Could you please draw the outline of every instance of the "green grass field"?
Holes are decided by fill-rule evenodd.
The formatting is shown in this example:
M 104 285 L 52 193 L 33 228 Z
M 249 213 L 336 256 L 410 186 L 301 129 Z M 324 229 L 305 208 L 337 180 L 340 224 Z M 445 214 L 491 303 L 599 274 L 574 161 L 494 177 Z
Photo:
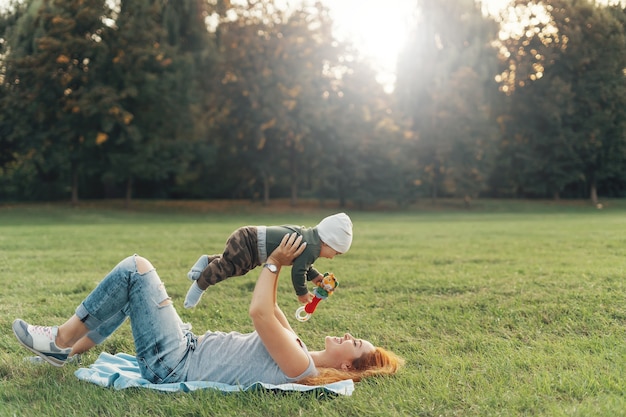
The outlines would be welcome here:
M 406 359 L 406 367 L 395 377 L 361 382 L 352 396 L 320 400 L 311 395 L 254 393 L 224 394 L 215 391 L 169 394 L 137 389 L 116 391 L 80 381 L 74 376 L 76 364 L 60 368 L 24 363 L 29 353 L 16 342 L 10 326 L 16 316 L 37 324 L 60 324 L 119 259 L 136 252 L 150 259 L 158 270 L 182 318 L 192 323 L 197 334 L 209 329 L 251 331 L 247 310 L 257 271 L 212 287 L 195 310 L 186 310 L 181 306 L 190 283 L 185 274 L 201 253 L 220 252 L 229 233 L 240 225 L 297 223 L 312 226 L 336 209 L 280 209 L 230 206 L 219 209 L 139 203 L 130 211 L 95 204 L 72 208 L 61 205 L 0 206 L 0 416 L 496 416 L 626 416 L 626 287 L 624 283 L 626 236 L 626 202 L 613 201 L 601 211 L 582 203 L 476 202 L 473 210 L 465 211 L 452 204 L 397 212 L 349 211 L 355 225 L 355 238 L 350 252 L 333 260 L 318 260 L 317 269 L 334 271 L 341 283 L 333 298 L 321 304 L 308 323 L 291 322 L 310 349 L 320 349 L 325 334 L 340 335 L 347 331 L 397 352 Z M 118 332 L 83 358 L 84 367 L 93 362 L 101 351 L 135 353 L 127 322 Z M 282 275 L 278 301 L 289 315 L 299 306 L 287 275 Z

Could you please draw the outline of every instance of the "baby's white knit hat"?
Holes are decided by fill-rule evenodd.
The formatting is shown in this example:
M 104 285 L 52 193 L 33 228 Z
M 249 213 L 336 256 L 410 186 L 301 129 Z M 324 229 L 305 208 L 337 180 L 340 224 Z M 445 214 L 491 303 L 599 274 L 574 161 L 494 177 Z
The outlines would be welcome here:
M 323 219 L 316 227 L 321 240 L 337 252 L 346 253 L 350 248 L 352 241 L 352 223 L 348 215 L 344 213 L 337 213 Z

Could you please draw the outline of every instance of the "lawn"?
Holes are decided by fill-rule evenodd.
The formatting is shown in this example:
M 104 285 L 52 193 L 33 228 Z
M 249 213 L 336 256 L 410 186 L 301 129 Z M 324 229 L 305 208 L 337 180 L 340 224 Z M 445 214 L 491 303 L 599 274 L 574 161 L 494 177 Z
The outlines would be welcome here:
M 352 396 L 320 399 L 312 395 L 251 392 L 227 395 L 214 391 L 173 394 L 140 389 L 116 391 L 80 381 L 74 375 L 77 364 L 59 368 L 25 363 L 28 352 L 17 343 L 9 327 L 16 316 L 37 324 L 60 324 L 109 270 L 121 259 L 136 252 L 150 259 L 157 268 L 183 320 L 191 322 L 198 335 L 209 329 L 251 331 L 247 310 L 257 271 L 231 279 L 209 289 L 196 309 L 185 310 L 182 305 L 189 284 L 185 274 L 201 253 L 219 253 L 228 234 L 240 225 L 293 223 L 313 226 L 336 208 L 289 209 L 284 207 L 175 205 L 141 201 L 129 212 L 115 205 L 84 204 L 79 209 L 58 205 L 0 205 L 0 416 L 485 416 L 626 416 L 626 296 L 624 250 L 626 246 L 626 202 L 612 201 L 599 210 L 583 203 L 515 202 L 478 202 L 468 211 L 451 203 L 399 211 L 348 211 L 354 221 L 355 237 L 351 251 L 332 260 L 318 260 L 316 268 L 335 272 L 341 284 L 334 296 L 321 304 L 308 323 L 291 322 L 310 349 L 321 349 L 324 334 L 341 335 L 346 331 L 396 352 L 406 359 L 406 366 L 397 376 L 358 383 Z M 83 367 L 93 362 L 101 351 L 134 353 L 130 329 L 127 322 L 114 336 L 83 357 Z M 287 276 L 281 278 L 278 301 L 289 316 L 299 306 Z

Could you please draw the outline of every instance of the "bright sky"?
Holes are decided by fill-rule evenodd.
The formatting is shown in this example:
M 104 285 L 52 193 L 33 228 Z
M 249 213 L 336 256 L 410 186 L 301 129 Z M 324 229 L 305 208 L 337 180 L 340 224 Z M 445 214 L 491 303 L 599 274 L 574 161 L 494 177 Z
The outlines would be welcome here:
M 415 5 L 415 0 L 323 0 L 328 6 L 337 25 L 335 34 L 339 37 L 350 39 L 373 64 L 379 73 L 379 81 L 390 90 L 395 81 L 396 61 L 406 39 L 410 22 Z M 508 4 L 508 0 L 481 0 L 486 11 L 493 13 Z M 288 4 L 295 0 L 275 0 L 277 4 L 284 3 Z M 611 0 L 598 0 L 604 3 Z M 0 6 L 6 1 L 0 0 Z M 234 2 L 243 0 L 230 0 Z
M 389 92 L 395 82 L 395 74 L 397 57 L 405 42 L 415 7 L 415 0 L 325 0 L 337 25 L 336 32 L 339 37 L 351 39 L 362 53 L 371 61 L 379 73 L 378 81 L 382 83 Z M 495 12 L 509 2 L 506 0 L 482 0 L 488 12 Z
M 379 65 L 388 70 L 395 68 L 396 58 L 403 45 L 408 31 L 407 26 L 410 22 L 416 1 L 412 0 L 323 0 L 330 10 L 337 23 L 337 35 L 350 37 L 361 50 L 365 54 L 370 57 Z M 486 12 L 494 14 L 508 5 L 509 0 L 482 0 L 483 7 Z M 616 2 L 620 0 L 595 0 L 602 3 Z
M 385 86 L 387 90 L 391 90 L 395 81 L 395 73 L 397 57 L 405 42 L 415 7 L 415 0 L 323 0 L 328 6 L 336 23 L 336 33 L 338 37 L 351 40 L 371 62 L 379 74 L 378 81 Z M 499 5 L 507 4 L 507 0 L 482 0 L 490 11 L 495 11 Z M 288 4 L 295 0 L 275 0 L 278 5 Z M 1 6 L 6 0 L 0 0 Z M 230 0 L 236 2 L 242 0 Z
M 408 25 L 416 4 L 412 0 L 325 0 L 336 23 L 336 33 L 339 38 L 344 38 L 352 41 L 363 54 L 369 59 L 379 72 L 379 80 L 382 84 L 391 86 L 395 81 L 395 64 L 399 53 L 407 37 Z

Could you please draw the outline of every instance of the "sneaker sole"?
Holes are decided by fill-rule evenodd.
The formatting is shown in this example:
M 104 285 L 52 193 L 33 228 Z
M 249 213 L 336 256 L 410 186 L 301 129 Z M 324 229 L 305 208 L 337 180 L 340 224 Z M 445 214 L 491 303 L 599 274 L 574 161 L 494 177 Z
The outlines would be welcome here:
M 66 362 L 47 355 L 46 354 L 36 350 L 26 344 L 21 340 L 14 327 L 17 320 L 12 324 L 12 329 L 15 336 L 19 343 L 24 347 L 40 357 L 47 362 L 56 367 L 62 367 Z
M 46 363 L 48 362 L 43 359 L 38 355 L 36 356 L 29 356 L 24 358 L 24 362 L 26 362 L 35 365 L 41 365 Z M 67 359 L 64 363 L 68 365 L 73 364 L 81 365 L 82 363 L 81 361 L 80 354 L 75 354 Z

